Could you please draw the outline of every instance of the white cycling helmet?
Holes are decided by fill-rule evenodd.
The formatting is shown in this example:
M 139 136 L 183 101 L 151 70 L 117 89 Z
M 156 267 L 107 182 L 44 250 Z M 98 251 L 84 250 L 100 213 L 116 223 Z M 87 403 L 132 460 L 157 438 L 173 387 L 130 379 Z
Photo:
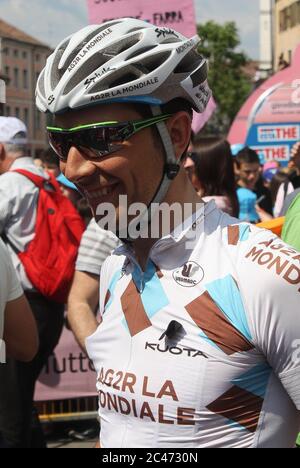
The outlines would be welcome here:
M 159 28 L 141 20 L 126 18 L 84 28 L 61 42 L 52 55 L 48 58 L 47 63 L 38 80 L 36 96 L 37 107 L 42 111 L 54 114 L 95 104 L 118 101 L 133 102 L 154 105 L 161 105 L 169 102 L 176 98 L 184 98 L 198 112 L 203 112 L 211 96 L 211 92 L 207 83 L 207 61 L 196 51 L 200 40 L 198 36 L 188 39 L 179 33 L 167 28 Z
M 43 112 L 58 114 L 69 110 L 116 102 L 129 102 L 149 105 L 153 116 L 162 114 L 161 106 L 179 98 L 183 99 L 198 112 L 204 112 L 212 93 L 207 82 L 208 62 L 196 51 L 201 38 L 197 36 L 189 39 L 171 29 L 157 27 L 143 21 L 130 18 L 125 18 L 97 25 L 88 26 L 63 41 L 48 59 L 37 83 L 36 100 L 37 107 Z M 165 151 L 165 164 L 160 185 L 155 192 L 146 212 L 131 222 L 125 233 L 117 233 L 122 239 L 133 240 L 131 233 L 136 226 L 148 224 L 153 214 L 150 207 L 163 201 L 172 182 L 179 172 L 180 164 L 177 160 L 169 133 L 164 122 L 156 123 Z

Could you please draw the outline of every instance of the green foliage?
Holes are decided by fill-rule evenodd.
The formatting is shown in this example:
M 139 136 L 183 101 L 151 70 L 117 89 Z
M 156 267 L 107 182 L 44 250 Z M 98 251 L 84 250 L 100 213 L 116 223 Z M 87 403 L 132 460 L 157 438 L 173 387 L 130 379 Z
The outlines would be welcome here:
M 226 133 L 236 115 L 247 98 L 251 90 L 251 80 L 245 74 L 242 69 L 248 63 L 248 57 L 242 52 L 236 50 L 240 43 L 238 31 L 235 22 L 228 22 L 223 25 L 218 24 L 212 21 L 206 23 L 198 26 L 198 33 L 203 41 L 199 48 L 200 53 L 209 59 L 210 68 L 209 75 L 209 82 L 218 107 L 214 117 L 206 130 L 210 133 Z

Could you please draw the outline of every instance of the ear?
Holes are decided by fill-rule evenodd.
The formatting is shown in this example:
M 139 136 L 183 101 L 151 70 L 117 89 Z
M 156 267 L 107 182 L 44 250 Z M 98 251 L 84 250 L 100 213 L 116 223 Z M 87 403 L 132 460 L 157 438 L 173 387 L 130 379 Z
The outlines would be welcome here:
M 237 160 L 235 158 L 233 162 L 234 168 L 234 172 L 236 175 L 240 175 L 240 165 L 239 165 Z
M 191 135 L 191 125 L 192 123 L 191 118 L 187 112 L 182 111 L 177 113 L 168 120 L 167 125 L 173 145 L 175 152 L 176 158 L 179 160 L 187 149 L 190 143 Z

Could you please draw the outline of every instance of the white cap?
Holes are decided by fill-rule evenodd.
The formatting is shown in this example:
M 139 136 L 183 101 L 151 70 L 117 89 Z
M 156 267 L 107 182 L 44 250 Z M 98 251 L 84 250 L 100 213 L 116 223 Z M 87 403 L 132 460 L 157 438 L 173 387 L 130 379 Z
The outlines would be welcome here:
M 28 142 L 27 137 L 27 129 L 24 123 L 20 120 L 14 117 L 6 117 L 0 116 L 0 143 L 8 143 L 25 144 Z M 17 138 L 14 137 L 21 132 L 25 135 Z

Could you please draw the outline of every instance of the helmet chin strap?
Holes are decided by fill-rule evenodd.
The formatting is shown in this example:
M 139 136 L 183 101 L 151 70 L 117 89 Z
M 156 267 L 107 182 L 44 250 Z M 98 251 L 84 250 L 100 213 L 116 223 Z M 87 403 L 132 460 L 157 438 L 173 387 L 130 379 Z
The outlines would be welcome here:
M 160 184 L 155 193 L 146 210 L 128 224 L 130 225 L 124 229 L 118 231 L 117 236 L 125 243 L 132 243 L 137 237 L 132 234 L 138 231 L 141 232 L 150 225 L 153 218 L 159 208 L 159 206 L 164 200 L 167 194 L 171 184 L 178 174 L 180 169 L 180 166 L 176 158 L 172 141 L 166 125 L 164 122 L 156 124 L 156 125 L 164 147 L 165 155 L 165 163 L 163 175 Z M 161 108 L 158 106 L 151 106 L 151 110 L 154 117 L 162 114 Z M 158 205 L 154 211 L 153 209 L 153 203 Z

